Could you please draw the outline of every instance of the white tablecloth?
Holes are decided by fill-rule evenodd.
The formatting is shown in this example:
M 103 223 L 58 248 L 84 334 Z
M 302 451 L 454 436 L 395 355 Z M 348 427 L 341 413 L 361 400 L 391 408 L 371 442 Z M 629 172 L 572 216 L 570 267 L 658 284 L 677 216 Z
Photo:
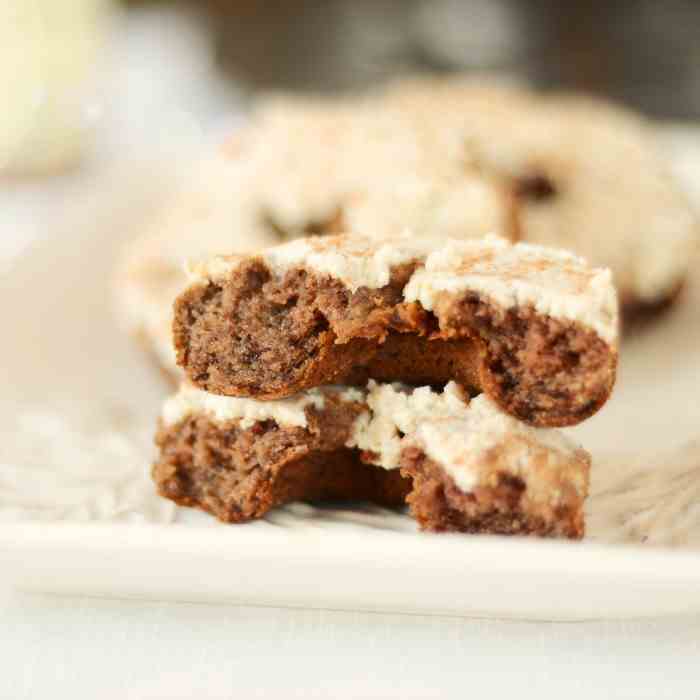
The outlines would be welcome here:
M 11 700 L 55 698 L 115 700 L 218 698 L 443 698 L 491 697 L 586 698 L 680 699 L 700 697 L 700 619 L 572 624 L 482 621 L 450 618 L 117 601 L 12 594 L 0 591 L 0 698 Z

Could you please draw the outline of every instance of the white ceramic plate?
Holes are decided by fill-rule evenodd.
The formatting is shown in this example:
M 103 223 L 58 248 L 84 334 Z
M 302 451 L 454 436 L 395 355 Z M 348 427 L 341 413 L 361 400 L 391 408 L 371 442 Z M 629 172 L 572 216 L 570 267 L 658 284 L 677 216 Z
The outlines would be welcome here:
M 0 577 L 26 590 L 204 601 L 228 600 L 255 604 L 547 619 L 582 619 L 700 613 L 700 554 L 689 551 L 588 541 L 581 543 L 419 534 L 409 517 L 372 508 L 319 509 L 299 504 L 281 509 L 265 520 L 244 526 L 223 526 L 198 513 L 176 511 L 153 495 L 147 476 L 147 455 L 135 460 L 122 443 L 110 446 L 112 456 L 125 449 L 123 462 L 102 463 L 99 450 L 88 472 L 79 468 L 74 455 L 94 448 L 77 436 L 64 454 L 48 450 L 55 463 L 36 464 L 26 457 L 27 447 L 11 437 L 3 439 L 0 455 Z M 127 407 L 137 425 L 151 426 L 167 389 L 131 342 L 118 331 L 110 313 L 109 279 L 123 229 L 136 214 L 117 211 L 108 193 L 94 198 L 71 223 L 26 254 L 0 279 L 0 314 L 3 330 L 0 345 L 0 420 L 12 426 L 19 412 L 61 406 L 59 420 L 69 423 L 79 415 L 104 412 L 109 406 Z M 700 386 L 700 325 L 696 322 L 700 285 L 692 284 L 677 308 L 626 343 L 616 396 L 597 417 L 573 431 L 591 451 L 628 447 L 651 451 L 682 443 L 698 431 L 697 391 Z M 24 432 L 37 430 L 36 445 L 52 436 L 53 423 L 25 421 Z

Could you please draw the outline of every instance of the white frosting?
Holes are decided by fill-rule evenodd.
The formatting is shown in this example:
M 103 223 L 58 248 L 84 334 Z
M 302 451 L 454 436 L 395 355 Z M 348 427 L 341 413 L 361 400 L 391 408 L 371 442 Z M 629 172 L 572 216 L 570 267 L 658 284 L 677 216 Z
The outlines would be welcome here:
M 392 269 L 405 263 L 424 258 L 426 254 L 436 243 L 431 239 L 416 238 L 409 235 L 383 240 L 361 235 L 300 239 L 265 251 L 263 258 L 270 268 L 279 274 L 290 268 L 301 266 L 321 274 L 327 274 L 341 281 L 353 291 L 361 287 L 377 288 L 388 285 Z
M 205 261 L 187 260 L 184 264 L 184 270 L 190 285 L 204 284 L 211 280 L 215 281 L 225 278 L 231 271 L 237 267 L 242 258 L 240 256 L 228 255 L 226 256 L 214 256 Z
M 371 237 L 357 234 L 351 235 L 300 238 L 262 251 L 259 256 L 274 274 L 281 276 L 290 269 L 301 267 L 323 275 L 329 275 L 341 281 L 353 292 L 360 287 L 379 288 L 389 283 L 391 272 L 394 267 L 416 260 L 422 260 L 439 242 L 429 237 L 413 237 L 407 232 L 403 235 L 384 238 Z M 191 284 L 197 284 L 211 280 L 221 279 L 237 267 L 242 258 L 238 256 L 215 256 L 204 262 L 188 263 L 185 268 Z
M 419 301 L 426 310 L 434 310 L 438 299 L 445 294 L 453 295 L 474 292 L 486 297 L 506 309 L 531 304 L 538 313 L 581 323 L 593 329 L 608 342 L 615 342 L 618 330 L 618 313 L 617 298 L 609 270 L 593 269 L 582 259 L 563 251 L 523 243 L 513 244 L 492 236 L 482 240 L 466 241 L 449 241 L 426 257 L 424 268 L 416 271 L 404 290 L 405 301 Z
M 570 465 L 577 465 L 567 476 L 581 495 L 585 492 L 586 482 L 579 470 L 582 460 L 580 448 L 562 433 L 552 429 L 536 429 L 502 412 L 483 394 L 469 402 L 457 384 L 450 382 L 441 394 L 424 387 L 412 391 L 403 385 L 369 382 L 366 402 L 369 410 L 358 417 L 347 445 L 376 455 L 374 463 L 387 469 L 398 468 L 402 450 L 409 444 L 417 445 L 450 476 L 461 491 L 470 492 L 479 484 L 489 485 L 490 473 L 503 471 L 528 481 L 536 473 L 540 481 L 556 482 L 560 479 L 562 470 Z
M 419 445 L 430 459 L 438 463 L 452 478 L 457 486 L 464 492 L 470 491 L 478 484 L 488 483 L 490 473 L 502 470 L 527 482 L 535 472 L 544 480 L 549 469 L 557 473 L 561 468 L 580 461 L 581 449 L 561 432 L 553 429 L 538 429 L 523 423 L 500 411 L 490 399 L 482 394 L 470 402 L 466 417 L 447 416 L 421 422 L 409 439 Z M 584 493 L 585 481 L 580 474 L 573 477 L 573 484 L 579 493 Z
M 618 332 L 618 303 L 610 271 L 590 268 L 584 260 L 567 252 L 525 243 L 514 244 L 493 235 L 477 240 L 441 240 L 429 237 L 398 236 L 377 240 L 359 234 L 301 239 L 263 251 L 261 258 L 279 277 L 288 269 L 301 267 L 339 279 L 352 290 L 362 287 L 377 288 L 388 284 L 392 268 L 413 261 L 420 263 L 403 291 L 406 302 L 419 301 L 426 310 L 436 309 L 438 299 L 444 295 L 461 295 L 468 292 L 478 293 L 506 309 L 531 304 L 539 314 L 575 321 L 591 328 L 609 343 L 615 344 Z M 191 280 L 194 284 L 224 276 L 240 262 L 238 257 L 225 258 L 219 257 L 189 269 Z
M 238 420 L 241 428 L 249 428 L 258 421 L 273 420 L 282 426 L 307 427 L 306 409 L 310 407 L 322 410 L 325 402 L 324 389 L 313 389 L 286 399 L 271 401 L 261 401 L 245 398 L 222 396 L 209 393 L 188 385 L 183 385 L 177 393 L 165 402 L 162 412 L 162 417 L 165 425 L 173 425 L 191 415 L 204 414 L 219 423 Z
M 290 269 L 300 267 L 322 274 L 326 274 L 340 280 L 353 291 L 360 287 L 378 288 L 388 284 L 392 268 L 422 258 L 437 244 L 433 239 L 412 238 L 408 232 L 404 235 L 379 239 L 363 235 L 315 237 L 301 238 L 261 251 L 260 258 L 273 272 L 280 276 Z M 198 283 L 222 278 L 238 266 L 242 258 L 238 256 L 215 256 L 204 262 L 187 262 L 185 269 L 191 283 Z
M 336 278 L 353 291 L 361 287 L 379 288 L 388 284 L 392 268 L 425 257 L 431 246 L 432 241 L 404 236 L 377 241 L 366 236 L 354 235 L 350 236 L 331 236 L 320 238 L 301 238 L 263 251 L 259 256 L 273 273 L 281 277 L 288 270 L 299 267 Z M 186 271 L 191 284 L 200 284 L 209 280 L 221 279 L 238 266 L 241 259 L 235 256 L 215 256 L 206 262 L 186 264 Z
M 257 421 L 273 420 L 280 426 L 307 427 L 307 408 L 324 409 L 326 396 L 331 392 L 342 401 L 365 404 L 365 409 L 355 420 L 346 447 L 359 449 L 372 458 L 373 463 L 386 469 L 394 469 L 400 466 L 401 453 L 408 445 L 417 445 L 452 478 L 459 489 L 467 493 L 479 485 L 490 485 L 490 474 L 503 471 L 534 485 L 531 495 L 536 499 L 538 491 L 550 500 L 561 483 L 571 484 L 581 496 L 587 485 L 581 468 L 588 465 L 579 448 L 559 431 L 531 427 L 502 412 L 484 394 L 469 402 L 455 382 L 449 382 L 441 394 L 426 387 L 414 389 L 398 384 L 380 384 L 370 380 L 367 389 L 332 387 L 309 390 L 289 399 L 272 401 L 217 396 L 185 384 L 165 405 L 161 414 L 165 425 L 174 425 L 190 415 L 205 415 L 218 424 L 236 420 L 242 429 L 252 427 Z
M 353 387 L 349 387 L 341 390 L 340 388 L 332 387 L 326 387 L 326 390 L 336 390 L 338 398 L 343 401 L 348 402 L 364 402 L 366 397 L 366 392 L 362 389 Z
M 405 435 L 413 434 L 422 422 L 449 417 L 465 420 L 469 412 L 469 408 L 458 385 L 453 382 L 449 383 L 441 395 L 426 387 L 413 390 L 398 384 L 379 384 L 370 380 L 366 399 L 369 411 L 360 415 L 356 420 L 352 434 L 346 446 L 377 454 L 376 465 L 389 469 L 398 468 L 402 444 L 401 432 Z

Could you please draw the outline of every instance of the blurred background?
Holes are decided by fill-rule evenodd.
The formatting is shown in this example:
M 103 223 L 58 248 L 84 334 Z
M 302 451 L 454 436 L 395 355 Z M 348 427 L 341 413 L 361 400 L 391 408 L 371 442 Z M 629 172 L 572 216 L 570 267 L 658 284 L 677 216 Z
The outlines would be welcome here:
M 695 0 L 631 0 L 560 2 L 545 0 L 285 0 L 273 3 L 253 0 L 5 0 L 0 6 L 0 87 L 5 98 L 0 123 L 0 261 L 44 231 L 46 218 L 52 221 L 83 178 L 115 170 L 149 172 L 157 179 L 167 175 L 154 164 L 168 162 L 167 178 L 181 174 L 194 153 L 244 116 L 251 97 L 259 90 L 334 92 L 356 90 L 404 73 L 497 72 L 511 75 L 542 88 L 578 90 L 614 98 L 659 119 L 691 122 L 700 117 L 700 3 Z
M 687 117 L 700 115 L 700 4 L 694 0 L 628 0 L 565 2 L 546 0 L 295 0 L 273 3 L 250 0 L 211 0 L 194 3 L 209 20 L 217 64 L 226 74 L 250 87 L 284 88 L 328 91 L 362 87 L 400 72 L 487 70 L 509 71 L 545 87 L 584 90 L 620 99 L 657 116 Z M 132 8 L 144 4 L 131 0 Z

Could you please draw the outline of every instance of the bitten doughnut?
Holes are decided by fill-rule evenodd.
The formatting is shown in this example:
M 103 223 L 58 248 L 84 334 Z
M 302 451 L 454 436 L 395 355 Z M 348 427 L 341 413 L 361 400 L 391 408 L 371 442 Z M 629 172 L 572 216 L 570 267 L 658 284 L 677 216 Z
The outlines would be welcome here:
M 606 401 L 614 384 L 617 356 L 617 302 L 609 271 L 589 268 L 583 260 L 564 252 L 490 237 L 469 241 L 442 241 L 418 236 L 386 238 L 341 235 L 301 239 L 254 255 L 217 258 L 193 268 L 190 286 L 175 301 L 174 341 L 179 363 L 194 384 L 211 393 L 267 399 L 283 398 L 312 387 L 336 383 L 362 383 L 368 379 L 397 380 L 414 384 L 442 384 L 454 379 L 476 393 L 483 391 L 507 413 L 537 426 L 573 425 L 593 414 Z
M 242 522 L 262 516 L 272 508 L 296 500 L 366 500 L 389 506 L 402 506 L 410 484 L 397 470 L 390 471 L 361 461 L 358 453 L 344 447 L 351 435 L 354 421 L 366 409 L 364 393 L 355 389 L 344 390 L 332 388 L 314 389 L 298 397 L 267 402 L 210 395 L 184 385 L 177 394 L 166 402 L 156 440 L 160 453 L 153 469 L 153 477 L 161 495 L 181 505 L 198 507 L 227 522 Z
M 360 499 L 394 507 L 407 502 L 420 527 L 424 530 L 503 534 L 519 534 L 579 538 L 584 534 L 583 504 L 587 495 L 590 461 L 586 453 L 557 431 L 533 429 L 500 412 L 484 394 L 469 402 L 455 383 L 449 383 L 443 392 L 370 382 L 366 389 L 331 387 L 310 390 L 291 398 L 268 402 L 212 395 L 185 384 L 164 406 L 157 440 L 160 452 L 152 473 L 161 495 L 180 504 L 200 508 L 227 522 L 242 522 L 262 516 L 272 508 L 294 500 Z
M 682 288 L 698 237 L 698 222 L 656 145 L 654 125 L 637 114 L 608 103 L 585 98 L 540 95 L 524 87 L 495 82 L 450 79 L 399 81 L 374 94 L 341 99 L 266 99 L 259 103 L 248 125 L 229 138 L 209 160 L 193 170 L 188 186 L 165 204 L 126 253 L 117 284 L 117 306 L 126 327 L 145 342 L 171 377 L 180 378 L 170 342 L 173 297 L 186 284 L 181 264 L 187 259 L 202 261 L 217 253 L 248 253 L 302 236 L 335 234 L 345 231 L 380 237 L 410 231 L 415 235 L 464 239 L 495 233 L 501 237 L 571 250 L 597 266 L 611 268 L 625 316 L 667 305 Z
M 117 275 L 116 305 L 124 327 L 143 341 L 169 375 L 178 376 L 170 341 L 173 297 L 185 285 L 184 260 L 204 260 L 215 254 L 249 252 L 304 236 L 366 230 L 379 235 L 400 233 L 408 228 L 428 226 L 435 236 L 476 237 L 495 232 L 508 238 L 515 237 L 515 201 L 509 184 L 480 172 L 461 149 L 452 132 L 432 129 L 421 120 L 410 119 L 398 109 L 385 108 L 377 98 L 359 97 L 345 100 L 271 99 L 260 102 L 249 125 L 241 129 L 193 169 L 186 186 L 169 198 L 145 225 L 143 234 L 127 247 Z

